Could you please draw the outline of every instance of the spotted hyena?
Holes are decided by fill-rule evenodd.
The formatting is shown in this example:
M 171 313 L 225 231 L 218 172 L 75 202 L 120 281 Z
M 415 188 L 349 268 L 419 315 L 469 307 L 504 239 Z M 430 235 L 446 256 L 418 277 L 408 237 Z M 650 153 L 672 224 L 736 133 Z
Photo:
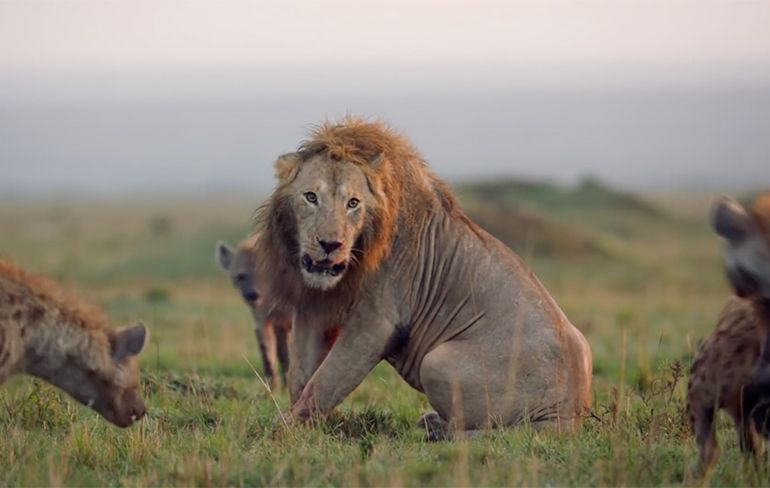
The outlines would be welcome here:
M 250 311 L 253 319 L 254 330 L 262 358 L 265 376 L 270 383 L 274 385 L 274 378 L 280 367 L 280 374 L 284 384 L 289 361 L 288 342 L 291 325 L 290 313 L 280 310 L 273 310 L 260 293 L 261 286 L 259 278 L 255 272 L 255 236 L 243 240 L 235 249 L 227 243 L 221 241 L 217 243 L 215 255 L 216 261 L 220 268 L 227 273 L 233 285 L 239 292 Z
M 758 432 L 767 436 L 767 424 L 765 420 L 770 394 L 770 346 L 768 342 L 770 327 L 770 193 L 756 198 L 748 212 L 735 200 L 725 197 L 716 204 L 713 214 L 713 225 L 717 233 L 726 240 L 725 256 L 726 274 L 736 295 L 729 300 L 720 315 L 715 332 L 702 345 L 693 364 L 688 386 L 687 401 L 687 415 L 698 444 L 701 468 L 706 470 L 715 462 L 719 452 L 714 427 L 715 414 L 722 408 L 731 416 L 738 434 L 740 448 L 747 453 L 754 452 L 758 446 Z
M 127 427 L 145 415 L 145 405 L 138 393 L 139 373 L 135 356 L 142 350 L 147 332 L 142 323 L 116 330 L 110 328 L 108 320 L 99 310 L 68 295 L 51 281 L 27 273 L 8 261 L 0 260 L 0 383 L 15 374 L 26 374 L 38 377 L 52 383 L 118 426 Z
M 286 384 L 286 375 L 289 365 L 289 343 L 291 327 L 291 312 L 274 308 L 259 291 L 266 284 L 255 274 L 255 247 L 256 235 L 243 240 L 234 248 L 221 240 L 216 246 L 215 259 L 220 268 L 227 273 L 233 285 L 238 291 L 251 312 L 255 333 L 262 358 L 264 371 L 268 380 L 272 385 L 280 362 L 280 372 L 283 384 Z M 324 340 L 327 353 L 341 332 L 339 326 L 331 326 L 324 331 Z

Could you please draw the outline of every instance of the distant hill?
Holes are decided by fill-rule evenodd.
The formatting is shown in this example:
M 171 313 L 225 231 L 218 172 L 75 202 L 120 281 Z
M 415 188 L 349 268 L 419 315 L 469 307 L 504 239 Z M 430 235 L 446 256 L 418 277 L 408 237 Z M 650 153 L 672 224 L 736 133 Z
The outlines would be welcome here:
M 530 181 L 509 178 L 465 183 L 457 186 L 458 192 L 498 204 L 520 206 L 558 213 L 564 211 L 570 212 L 603 209 L 633 211 L 653 217 L 661 217 L 665 216 L 659 209 L 637 196 L 614 189 L 595 179 L 589 178 L 574 186 L 563 186 L 544 181 Z
M 472 220 L 525 258 L 533 254 L 551 256 L 574 257 L 605 254 L 598 243 L 571 230 L 568 226 L 551 220 L 535 212 L 527 211 L 467 196 L 460 197 L 463 208 Z
M 587 179 L 574 186 L 565 186 L 545 181 L 532 181 L 509 178 L 464 183 L 456 186 L 459 198 L 469 216 L 487 230 L 519 253 L 525 255 L 531 254 L 563 256 L 611 255 L 607 242 L 623 243 L 640 237 L 654 229 L 667 229 L 676 224 L 673 218 L 657 207 L 640 197 L 613 188 L 594 179 Z

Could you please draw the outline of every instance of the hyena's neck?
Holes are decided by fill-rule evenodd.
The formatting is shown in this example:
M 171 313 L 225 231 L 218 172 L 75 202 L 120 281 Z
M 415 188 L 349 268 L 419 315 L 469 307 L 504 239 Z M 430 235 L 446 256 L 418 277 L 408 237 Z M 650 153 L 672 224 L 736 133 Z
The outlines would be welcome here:
M 770 298 L 754 298 L 752 302 L 755 312 L 757 318 L 761 323 L 761 324 L 766 330 L 770 331 Z
M 78 385 L 71 384 L 74 377 L 81 376 L 74 373 L 87 369 L 88 359 L 82 355 L 88 354 L 89 349 L 88 345 L 92 340 L 87 331 L 80 327 L 64 323 L 55 323 L 58 318 L 54 316 L 40 322 L 30 328 L 23 336 L 23 355 L 20 372 L 41 378 L 61 388 L 70 393 Z
M 20 332 L 16 326 L 15 322 L 8 320 L 0 320 L 0 383 L 4 382 L 8 377 L 19 372 L 21 368 L 20 365 L 23 354 L 23 346 L 20 340 Z

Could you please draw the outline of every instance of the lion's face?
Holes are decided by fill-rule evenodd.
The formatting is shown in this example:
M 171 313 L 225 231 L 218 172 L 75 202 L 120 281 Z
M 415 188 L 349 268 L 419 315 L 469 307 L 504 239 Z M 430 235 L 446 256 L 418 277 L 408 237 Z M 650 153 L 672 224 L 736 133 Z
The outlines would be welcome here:
M 299 265 L 303 279 L 307 286 L 323 290 L 332 289 L 339 283 L 351 265 L 355 263 L 356 257 L 354 253 L 363 251 L 356 248 L 367 221 L 367 209 L 372 207 L 375 201 L 363 171 L 354 164 L 332 160 L 321 155 L 302 164 L 296 177 L 290 186 L 292 204 L 297 226 L 299 250 Z

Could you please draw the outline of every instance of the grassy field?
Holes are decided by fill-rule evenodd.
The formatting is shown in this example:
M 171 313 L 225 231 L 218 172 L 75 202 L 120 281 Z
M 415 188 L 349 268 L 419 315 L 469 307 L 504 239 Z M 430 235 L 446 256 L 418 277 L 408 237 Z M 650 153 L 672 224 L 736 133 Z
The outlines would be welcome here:
M 49 386 L 31 378 L 17 376 L 0 390 L 0 486 L 83 485 L 666 485 L 767 485 L 769 461 L 763 456 L 757 466 L 741 459 L 730 424 L 723 417 L 718 425 L 722 455 L 709 480 L 693 478 L 696 447 L 682 416 L 688 367 L 699 341 L 712 331 L 717 314 L 728 295 L 719 258 L 719 243 L 706 224 L 707 207 L 695 211 L 685 197 L 639 199 L 616 193 L 592 181 L 571 189 L 511 182 L 493 185 L 481 183 L 460 188 L 463 204 L 480 221 L 524 256 L 573 322 L 588 337 L 594 356 L 594 413 L 576 434 L 561 436 L 524 427 L 494 432 L 468 442 L 424 443 L 413 423 L 430 406 L 384 363 L 328 419 L 306 426 L 274 427 L 276 412 L 288 406 L 284 391 L 271 394 L 260 382 L 252 366 L 260 364 L 247 310 L 212 261 L 217 239 L 236 240 L 245 233 L 257 199 L 216 197 L 111 201 L 0 201 L 0 254 L 34 271 L 47 274 L 104 307 L 117 325 L 142 318 L 152 331 L 142 357 L 144 393 L 150 407 L 147 418 L 129 430 L 118 430 Z

